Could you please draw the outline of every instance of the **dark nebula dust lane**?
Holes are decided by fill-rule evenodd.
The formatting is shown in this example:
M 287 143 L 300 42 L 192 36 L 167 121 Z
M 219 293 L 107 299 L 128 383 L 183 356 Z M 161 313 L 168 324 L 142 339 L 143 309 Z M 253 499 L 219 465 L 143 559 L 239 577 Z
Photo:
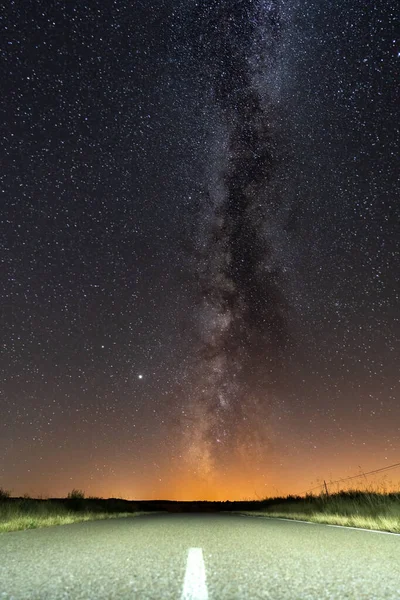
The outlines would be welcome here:
M 260 459 L 261 453 L 266 457 L 270 445 L 268 419 L 274 400 L 274 388 L 290 337 L 287 316 L 290 309 L 285 292 L 285 265 L 276 250 L 276 212 L 287 203 L 282 174 L 286 164 L 282 130 L 282 108 L 278 106 L 276 90 L 268 90 L 267 77 L 260 81 L 260 73 L 269 67 L 271 80 L 279 67 L 278 58 L 283 26 L 278 2 L 205 2 L 193 11 L 192 21 L 197 34 L 192 40 L 192 51 L 198 68 L 197 76 L 203 88 L 204 101 L 212 104 L 220 127 L 210 131 L 210 136 L 220 137 L 222 128 L 224 155 L 209 168 L 207 190 L 207 228 L 202 227 L 202 250 L 198 262 L 200 285 L 199 325 L 201 341 L 198 348 L 198 358 L 194 368 L 194 379 L 199 382 L 190 393 L 192 402 L 191 415 L 196 434 L 189 444 L 191 461 L 193 454 L 209 473 L 224 466 L 227 454 L 250 453 Z M 279 224 L 283 236 L 285 222 Z

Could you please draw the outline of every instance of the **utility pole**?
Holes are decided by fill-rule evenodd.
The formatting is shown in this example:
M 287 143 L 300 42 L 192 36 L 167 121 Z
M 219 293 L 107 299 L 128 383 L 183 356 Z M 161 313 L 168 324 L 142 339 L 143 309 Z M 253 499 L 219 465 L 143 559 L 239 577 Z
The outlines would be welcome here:
M 324 488 L 326 496 L 329 496 L 329 493 L 326 482 L 324 479 Z

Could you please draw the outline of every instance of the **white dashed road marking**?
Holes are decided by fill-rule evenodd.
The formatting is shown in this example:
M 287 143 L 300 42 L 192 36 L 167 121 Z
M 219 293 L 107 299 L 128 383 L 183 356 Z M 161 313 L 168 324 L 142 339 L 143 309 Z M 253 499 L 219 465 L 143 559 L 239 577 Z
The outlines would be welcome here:
M 206 582 L 206 575 L 202 549 L 200 548 L 190 548 L 188 554 L 183 590 L 181 600 L 208 600 L 208 594 Z

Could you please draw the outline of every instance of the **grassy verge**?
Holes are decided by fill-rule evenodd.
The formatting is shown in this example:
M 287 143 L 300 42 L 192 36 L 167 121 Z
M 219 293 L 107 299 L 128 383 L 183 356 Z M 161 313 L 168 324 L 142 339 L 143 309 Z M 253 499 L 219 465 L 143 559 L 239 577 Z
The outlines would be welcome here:
M 117 513 L 113 514 L 105 513 L 80 513 L 65 512 L 64 514 L 42 515 L 36 515 L 16 514 L 3 520 L 0 516 L 0 533 L 45 527 L 60 525 L 64 525 L 79 522 L 94 520 L 126 517 L 130 517 L 143 513 Z
M 385 494 L 352 490 L 339 492 L 328 496 L 324 495 L 316 496 L 279 498 L 269 499 L 261 502 L 251 510 L 239 511 L 242 513 L 254 516 L 262 516 L 286 518 L 327 524 L 361 528 L 400 533 L 400 493 L 391 493 Z
M 11 498 L 3 495 L 0 499 L 0 533 L 60 525 L 86 521 L 136 516 L 143 513 L 132 502 L 116 499 L 106 500 L 93 498 L 85 499 L 83 495 L 69 497 L 58 501 L 52 500 L 40 500 L 28 498 Z

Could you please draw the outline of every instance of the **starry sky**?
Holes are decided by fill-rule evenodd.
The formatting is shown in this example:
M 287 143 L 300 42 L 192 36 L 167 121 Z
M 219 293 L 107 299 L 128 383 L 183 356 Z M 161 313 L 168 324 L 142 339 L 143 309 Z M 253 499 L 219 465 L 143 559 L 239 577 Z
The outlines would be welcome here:
M 1 262 L 0 485 L 18 495 L 64 496 L 74 487 L 90 495 L 144 499 L 241 499 L 302 492 L 320 483 L 391 465 L 400 461 L 399 337 L 399 214 L 397 84 L 400 46 L 396 36 L 394 1 L 272 0 L 94 0 L 90 2 L 43 0 L 28 2 L 4 2 L 1 13 L 0 258 Z M 400 471 L 394 471 L 378 485 L 397 486 Z

